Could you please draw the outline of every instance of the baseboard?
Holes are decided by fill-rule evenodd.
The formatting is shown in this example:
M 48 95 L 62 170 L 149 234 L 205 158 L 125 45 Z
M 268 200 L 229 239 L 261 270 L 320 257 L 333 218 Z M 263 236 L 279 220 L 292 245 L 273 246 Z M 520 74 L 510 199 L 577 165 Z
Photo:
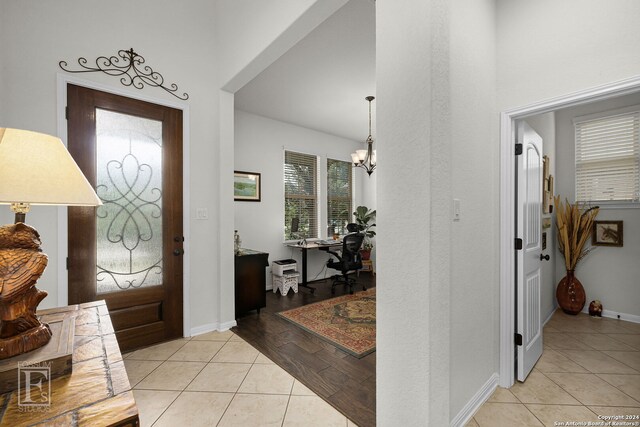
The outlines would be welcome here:
M 554 307 L 551 311 L 546 318 L 546 319 L 543 323 L 543 327 L 550 321 L 557 309 L 557 307 Z
M 195 327 L 191 329 L 190 334 L 191 337 L 214 331 L 225 331 L 237 325 L 236 320 L 220 323 L 211 323 Z
M 234 321 L 224 322 L 219 325 L 218 331 L 225 331 L 235 326 L 237 326 L 237 324 L 236 320 L 232 320 Z
M 498 385 L 498 379 L 499 377 L 497 373 L 493 373 L 491 376 L 480 389 L 450 423 L 451 427 L 462 427 L 472 418 L 475 413 L 481 406 L 484 403 L 488 400 Z
M 628 314 L 615 311 L 607 310 L 602 310 L 602 317 L 622 320 L 631 322 L 636 323 L 640 323 L 640 316 L 636 315 Z M 582 312 L 588 314 L 588 306 L 589 305 L 585 304 L 585 308 L 583 308 Z

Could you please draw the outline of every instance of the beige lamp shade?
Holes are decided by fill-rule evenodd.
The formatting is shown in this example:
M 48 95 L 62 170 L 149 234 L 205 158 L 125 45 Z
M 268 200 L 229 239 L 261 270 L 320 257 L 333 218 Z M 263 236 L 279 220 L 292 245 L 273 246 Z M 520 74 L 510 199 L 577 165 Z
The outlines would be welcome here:
M 0 128 L 0 204 L 22 203 L 52 205 L 89 206 L 101 205 L 101 201 L 60 139 L 53 136 L 30 131 L 7 128 Z

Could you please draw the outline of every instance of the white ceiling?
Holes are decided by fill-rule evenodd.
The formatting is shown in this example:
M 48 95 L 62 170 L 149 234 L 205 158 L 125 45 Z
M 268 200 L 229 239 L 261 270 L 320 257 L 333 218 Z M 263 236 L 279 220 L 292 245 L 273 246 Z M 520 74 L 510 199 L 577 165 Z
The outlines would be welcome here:
M 358 141 L 364 141 L 368 133 L 368 104 L 364 97 L 371 95 L 375 96 L 375 4 L 373 0 L 350 0 L 347 4 L 330 17 L 270 66 L 235 94 L 235 104 L 237 109 Z M 375 115 L 375 100 L 371 108 Z

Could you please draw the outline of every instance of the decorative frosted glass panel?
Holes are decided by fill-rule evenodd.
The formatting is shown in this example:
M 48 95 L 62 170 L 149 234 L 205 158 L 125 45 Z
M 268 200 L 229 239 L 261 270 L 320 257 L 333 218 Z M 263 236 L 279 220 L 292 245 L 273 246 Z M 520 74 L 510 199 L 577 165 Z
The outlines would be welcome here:
M 526 198 L 525 203 L 526 209 L 524 223 L 528 225 L 525 238 L 525 245 L 528 250 L 540 246 L 541 231 L 540 233 L 542 207 L 540 203 L 542 195 L 542 188 L 541 188 L 543 177 L 541 167 L 541 154 L 533 144 L 527 146 L 527 158 L 528 164 L 526 172 Z
M 97 193 L 103 203 L 97 210 L 97 293 L 103 293 L 152 286 L 161 284 L 163 275 L 162 242 L 162 122 L 104 110 L 96 109 L 97 159 Z

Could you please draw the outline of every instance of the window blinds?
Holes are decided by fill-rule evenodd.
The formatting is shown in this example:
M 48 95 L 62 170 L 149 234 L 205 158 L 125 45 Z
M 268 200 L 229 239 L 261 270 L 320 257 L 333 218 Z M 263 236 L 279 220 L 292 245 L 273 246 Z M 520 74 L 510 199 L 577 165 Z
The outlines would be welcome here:
M 317 156 L 285 151 L 284 171 L 285 195 L 285 240 L 289 240 L 318 237 L 317 202 Z M 296 222 L 299 228 L 295 231 Z
M 631 112 L 592 120 L 575 122 L 576 167 L 575 171 L 576 201 L 582 202 L 595 201 L 639 201 L 640 191 L 640 136 L 639 132 L 640 124 L 640 112 Z
M 346 224 L 350 222 L 352 210 L 352 164 L 349 162 L 331 159 L 327 159 L 327 218 L 329 227 L 333 227 L 335 233 L 346 234 Z

